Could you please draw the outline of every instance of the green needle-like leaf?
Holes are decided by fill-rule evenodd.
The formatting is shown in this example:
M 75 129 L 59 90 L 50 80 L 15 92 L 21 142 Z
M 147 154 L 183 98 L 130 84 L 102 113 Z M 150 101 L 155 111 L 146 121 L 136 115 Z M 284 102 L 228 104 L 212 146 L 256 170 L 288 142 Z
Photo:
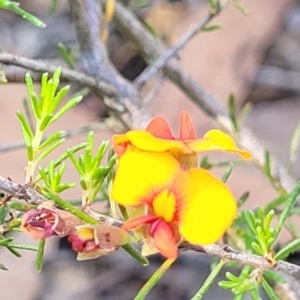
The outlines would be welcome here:
M 63 143 L 64 143 L 65 139 L 63 138 L 61 139 L 60 139 L 55 142 L 50 146 L 43 151 L 39 156 L 37 159 L 38 162 L 42 161 L 45 157 L 49 155 L 52 151 Z
M 290 255 L 293 252 L 297 250 L 299 250 L 300 246 L 300 238 L 297 238 L 286 245 L 276 253 L 275 258 L 275 260 L 280 260 L 284 259 Z
M 143 300 L 150 291 L 157 283 L 165 273 L 168 270 L 175 260 L 176 259 L 167 259 L 155 272 L 141 289 L 134 299 L 135 300 Z
M 283 227 L 283 225 L 286 220 L 290 215 L 293 208 L 297 200 L 300 193 L 300 182 L 299 180 L 296 186 L 293 191 L 292 191 L 288 197 L 286 204 L 286 205 L 283 211 L 280 215 L 277 225 L 275 229 L 274 237 L 274 241 L 276 240 L 280 232 Z
M 61 117 L 63 115 L 69 110 L 76 105 L 82 100 L 82 96 L 79 96 L 70 100 L 56 113 L 52 119 L 50 124 L 51 124 Z
M 226 170 L 224 174 L 223 175 L 221 180 L 225 183 L 226 183 L 233 170 L 234 165 L 231 161 L 228 165 Z
M 14 12 L 17 14 L 21 15 L 22 17 L 30 22 L 34 25 L 38 27 L 42 28 L 46 27 L 46 24 L 36 17 L 29 13 L 19 7 L 20 4 L 16 2 L 14 2 L 7 0 L 0 0 L 0 8 L 13 11 Z
M 39 272 L 41 272 L 43 263 L 44 252 L 45 244 L 45 239 L 41 239 L 39 242 L 37 255 L 36 260 L 36 270 Z
M 226 262 L 225 260 L 220 260 L 220 261 L 211 272 L 205 281 L 202 286 L 198 291 L 191 299 L 192 300 L 199 300 L 203 298 L 203 297 L 212 285 L 222 269 Z
M 270 300 L 280 300 L 280 299 L 275 293 L 273 288 L 272 288 L 264 277 L 262 277 L 261 283 L 265 291 L 269 297 Z

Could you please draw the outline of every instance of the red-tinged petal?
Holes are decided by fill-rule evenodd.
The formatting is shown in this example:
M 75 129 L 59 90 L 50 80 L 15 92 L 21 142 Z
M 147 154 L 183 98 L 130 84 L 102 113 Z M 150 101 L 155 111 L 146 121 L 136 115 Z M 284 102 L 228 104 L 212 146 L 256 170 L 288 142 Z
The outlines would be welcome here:
M 174 139 L 174 137 L 171 130 L 169 125 L 165 118 L 164 118 L 161 116 L 157 116 L 153 118 L 148 125 L 145 130 L 150 133 L 155 137 L 163 139 L 167 139 L 172 140 Z
M 188 241 L 195 244 L 200 244 L 204 245 L 213 243 L 220 239 L 236 217 L 237 207 L 234 197 L 228 187 L 222 182 L 207 171 L 203 169 L 192 169 L 179 175 L 175 184 L 178 192 L 177 209 L 179 226 L 179 230 L 183 237 Z
M 153 239 L 155 247 L 158 249 L 161 254 L 168 258 L 176 258 L 178 255 L 178 251 L 177 244 L 175 240 L 175 235 L 172 227 L 161 219 L 159 219 L 151 225 L 151 230 L 150 228 L 151 235 Z
M 165 152 L 161 153 L 147 152 L 132 149 L 128 149 L 120 159 L 117 168 L 111 195 L 113 200 L 122 205 L 133 205 L 150 204 L 157 193 L 166 188 L 172 185 L 174 179 L 180 170 L 180 166 L 177 160 L 170 154 Z
M 189 114 L 185 111 L 184 110 L 181 114 L 179 132 L 179 140 L 184 140 L 182 141 L 189 140 L 195 140 L 197 136 L 196 131 L 191 118 Z
M 122 229 L 127 231 L 128 230 L 133 230 L 142 225 L 149 224 L 153 222 L 158 219 L 158 217 L 153 215 L 141 215 L 143 216 L 136 217 L 128 220 L 122 225 Z
M 126 150 L 127 148 L 130 144 L 129 138 L 125 135 L 127 134 L 124 134 L 120 135 L 113 135 L 112 139 L 112 143 L 114 148 L 114 151 L 118 157 L 121 157 Z
M 207 151 L 216 150 L 221 150 L 223 151 L 236 153 L 238 154 L 245 159 L 249 159 L 253 156 L 248 152 L 237 148 L 237 147 L 233 139 L 228 135 L 219 130 L 211 130 L 206 133 L 202 139 L 200 139 L 193 141 L 188 142 L 187 145 L 189 149 L 195 152 Z

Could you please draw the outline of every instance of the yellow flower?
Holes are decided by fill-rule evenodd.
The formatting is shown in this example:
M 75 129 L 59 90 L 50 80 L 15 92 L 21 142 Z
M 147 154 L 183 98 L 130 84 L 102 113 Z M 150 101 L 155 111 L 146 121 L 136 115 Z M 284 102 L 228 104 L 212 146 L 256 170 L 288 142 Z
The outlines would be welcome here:
M 178 253 L 177 246 L 182 238 L 192 243 L 205 245 L 213 243 L 220 239 L 235 218 L 237 207 L 231 191 L 218 179 L 204 169 L 194 168 L 184 171 L 177 159 L 171 154 L 167 152 L 148 152 L 129 147 L 125 153 L 120 157 L 112 190 L 112 199 L 123 206 L 145 206 L 145 214 L 128 220 L 123 225 L 123 230 L 133 230 L 139 228 L 144 234 L 144 238 L 151 241 L 152 245 L 165 256 L 171 258 L 176 257 Z
M 209 131 L 200 139 L 196 139 L 196 132 L 191 119 L 188 113 L 184 111 L 181 115 L 178 138 L 175 138 L 172 133 L 169 125 L 163 117 L 159 116 L 156 117 L 150 122 L 145 131 L 139 130 L 130 131 L 125 134 L 119 135 L 115 135 L 113 138 L 113 143 L 116 154 L 120 157 L 124 154 L 128 147 L 134 147 L 140 150 L 152 152 L 169 152 L 180 162 L 183 168 L 187 169 L 197 166 L 197 152 L 219 150 L 229 152 L 237 153 L 245 159 L 251 158 L 251 154 L 249 152 L 238 149 L 231 137 L 219 130 L 214 129 Z

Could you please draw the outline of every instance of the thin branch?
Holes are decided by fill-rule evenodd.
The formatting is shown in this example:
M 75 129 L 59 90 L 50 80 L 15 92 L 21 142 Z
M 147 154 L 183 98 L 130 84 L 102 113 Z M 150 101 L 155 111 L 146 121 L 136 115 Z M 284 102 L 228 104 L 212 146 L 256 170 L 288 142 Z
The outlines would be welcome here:
M 143 104 L 139 97 L 139 93 L 137 89 L 116 70 L 109 60 L 107 55 L 105 46 L 102 42 L 100 28 L 101 28 L 102 14 L 100 3 L 98 0 L 69 0 L 70 8 L 73 20 L 75 24 L 78 43 L 81 54 L 79 58 L 78 67 L 88 74 L 104 80 L 112 85 L 118 93 L 118 96 L 107 98 L 105 102 L 106 106 L 109 107 L 113 115 L 129 128 L 142 128 L 147 124 L 151 117 L 149 113 L 143 106 Z
M 236 261 L 244 265 L 250 265 L 261 270 L 273 270 L 281 273 L 290 275 L 300 280 L 300 266 L 295 265 L 284 261 L 279 261 L 274 265 L 270 264 L 264 257 L 251 254 L 241 251 L 236 250 L 226 245 L 218 245 L 214 244 L 206 246 L 195 245 L 185 242 L 180 245 L 180 250 L 190 250 L 215 256 L 232 261 Z M 28 186 L 15 183 L 1 176 L 0 177 L 0 190 L 4 190 L 8 195 L 16 198 L 21 199 L 33 204 L 39 204 L 47 200 L 33 188 Z M 122 222 L 111 217 L 91 211 L 88 214 L 100 222 L 113 225 L 118 227 L 122 225 Z
M 264 257 L 246 253 L 246 252 L 236 250 L 226 245 L 218 245 L 214 244 L 207 246 L 203 246 L 193 245 L 185 242 L 180 246 L 185 250 L 190 250 L 216 256 L 220 258 L 226 259 L 232 261 L 236 261 L 244 265 L 250 265 L 256 268 L 263 270 L 273 270 L 281 273 L 290 275 L 297 279 L 300 279 L 300 266 L 283 261 L 279 261 L 274 265 L 270 264 Z
M 221 127 L 232 135 L 236 135 L 233 130 L 231 121 L 227 113 L 218 100 L 214 97 L 206 92 L 204 88 L 173 60 L 166 63 L 163 69 L 167 77 L 177 86 L 198 106 L 211 117 L 216 120 Z M 132 13 L 124 6 L 117 1 L 115 9 L 115 22 L 119 29 L 125 35 L 133 42 L 141 53 L 149 62 L 153 61 L 164 51 L 164 47 L 156 40 L 149 33 L 142 25 L 133 13 Z M 253 154 L 253 161 L 259 169 L 263 170 L 265 163 L 265 149 L 259 141 L 248 128 L 242 127 L 239 134 L 236 138 L 240 145 L 245 149 L 249 151 Z M 289 192 L 294 188 L 296 182 L 288 173 L 285 167 L 280 164 L 273 158 L 271 160 L 271 171 L 272 175 L 278 182 L 282 188 Z
M 154 63 L 150 65 L 135 79 L 134 84 L 137 88 L 141 88 L 145 83 L 159 72 L 170 59 L 174 58 L 179 51 L 195 36 L 215 17 L 220 13 L 221 9 L 214 13 L 210 12 L 203 18 L 197 23 L 190 27 L 190 29 L 178 40 L 176 44 L 169 48 L 159 56 L 159 57 Z
M 115 126 L 115 122 L 113 120 L 109 119 L 103 122 L 99 123 L 99 122 L 92 123 L 81 127 L 75 128 L 69 130 L 65 130 L 63 135 L 62 137 L 67 139 L 69 138 L 76 137 L 80 135 L 85 134 L 91 131 L 97 132 L 106 130 L 111 129 Z M 2 152 L 6 152 L 23 148 L 25 147 L 25 144 L 23 140 L 22 141 L 12 142 L 13 143 L 0 144 L 0 153 Z M 44 141 L 51 135 L 46 135 L 43 139 L 42 141 Z
M 24 200 L 30 204 L 35 204 L 37 205 L 42 203 L 46 201 L 46 199 L 33 188 L 27 185 L 22 185 L 5 178 L 0 175 L 0 190 L 4 191 L 7 195 L 22 200 Z
M 119 94 L 112 85 L 108 84 L 104 81 L 74 70 L 72 70 L 66 67 L 62 67 L 62 78 L 83 85 L 85 85 L 96 90 L 103 95 L 110 97 L 115 97 Z M 35 72 L 47 72 L 52 73 L 61 65 L 54 63 L 48 63 L 42 60 L 35 60 L 28 58 L 11 54 L 10 53 L 0 52 L 0 62 L 4 64 L 8 64 L 22 67 L 31 70 Z

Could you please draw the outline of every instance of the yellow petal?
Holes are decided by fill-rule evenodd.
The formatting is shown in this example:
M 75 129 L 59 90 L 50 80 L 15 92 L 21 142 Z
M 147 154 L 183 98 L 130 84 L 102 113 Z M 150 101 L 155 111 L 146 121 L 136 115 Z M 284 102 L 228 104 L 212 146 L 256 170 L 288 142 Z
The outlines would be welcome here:
M 118 164 L 111 194 L 113 200 L 122 205 L 135 205 L 151 203 L 157 193 L 171 185 L 178 172 L 180 172 L 180 166 L 176 159 L 170 154 L 165 152 L 160 153 L 140 151 L 136 149 L 128 149 L 121 157 Z
M 215 150 L 222 150 L 228 152 L 232 152 L 237 153 L 245 159 L 249 159 L 253 156 L 248 152 L 237 148 L 237 147 L 233 139 L 228 135 L 219 130 L 211 130 L 206 133 L 202 139 L 194 140 L 196 141 L 191 141 L 187 143 L 188 148 L 196 152 Z
M 236 202 L 230 190 L 222 182 L 207 171 L 203 169 L 192 169 L 179 175 L 176 181 L 176 187 L 181 198 L 179 198 L 177 204 L 179 227 L 179 231 L 186 240 L 192 243 L 205 245 L 213 243 L 220 239 L 235 218 L 237 210 Z
M 135 131 L 130 131 L 126 133 L 126 136 L 132 145 L 140 150 L 156 152 L 174 151 L 185 152 L 189 152 L 189 150 L 183 142 L 179 140 L 171 140 L 154 137 L 152 134 L 146 131 L 137 130 Z M 117 138 L 116 140 L 115 138 L 114 143 L 119 142 Z M 123 141 L 121 142 L 124 142 L 124 138 Z
M 168 222 L 172 221 L 174 216 L 176 204 L 176 200 L 174 194 L 168 190 L 166 189 L 165 189 L 154 198 L 152 206 L 153 206 L 154 213 L 157 217 L 161 217 L 167 222 Z

